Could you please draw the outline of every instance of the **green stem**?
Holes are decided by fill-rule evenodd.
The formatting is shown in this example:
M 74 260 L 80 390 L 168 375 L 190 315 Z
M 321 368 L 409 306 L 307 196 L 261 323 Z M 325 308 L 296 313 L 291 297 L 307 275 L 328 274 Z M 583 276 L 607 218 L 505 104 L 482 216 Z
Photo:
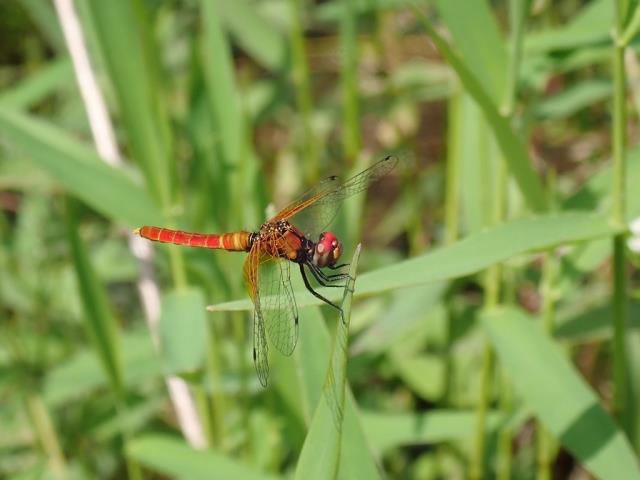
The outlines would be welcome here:
M 630 407 L 627 397 L 628 393 L 627 387 L 630 382 L 627 361 L 628 357 L 626 346 L 627 327 L 626 323 L 627 315 L 627 303 L 626 292 L 627 288 L 625 246 L 625 235 L 616 235 L 613 240 L 613 331 L 613 353 L 615 393 L 613 401 L 614 411 L 626 433 L 630 434 L 632 422 Z
M 615 46 L 614 50 L 613 67 L 614 87 L 613 110 L 613 130 L 612 134 L 613 148 L 613 221 L 616 227 L 622 228 L 625 224 L 626 218 L 626 166 L 625 162 L 626 148 L 626 127 L 627 123 L 626 106 L 626 74 L 624 68 L 624 48 Z
M 541 291 L 543 304 L 542 305 L 542 315 L 543 327 L 547 335 L 551 337 L 554 335 L 555 327 L 555 294 L 554 292 L 557 273 L 557 263 L 554 257 L 554 252 L 550 251 L 545 254 L 542 277 Z M 537 420 L 537 480 L 548 480 L 552 478 L 552 467 L 554 443 L 553 437 L 549 433 L 541 422 Z
M 498 441 L 497 480 L 510 480 L 512 477 L 512 441 L 513 431 L 511 427 L 507 425 L 500 430 Z M 501 412 L 508 414 L 513 411 L 513 396 L 511 384 L 503 373 L 500 391 L 500 408 Z
M 626 296 L 627 285 L 625 251 L 625 236 L 623 232 L 615 236 L 613 240 L 613 334 L 613 361 L 614 391 L 613 408 L 623 429 L 629 436 L 632 428 L 631 403 L 627 400 L 629 376 L 627 361 L 626 338 L 627 301 Z M 626 150 L 626 127 L 627 123 L 626 100 L 626 74 L 624 66 L 624 46 L 620 40 L 624 30 L 623 3 L 619 0 L 616 2 L 615 39 L 613 50 L 613 120 L 612 124 L 613 162 L 613 202 L 612 221 L 616 227 L 624 227 L 626 220 L 626 166 L 625 162 Z
M 445 243 L 450 244 L 458 240 L 459 232 L 460 194 L 460 136 L 458 128 L 459 123 L 461 98 L 462 94 L 457 94 L 450 97 L 448 110 L 451 116 L 449 123 L 448 153 L 446 167 L 445 208 Z
M 511 37 L 509 54 L 509 61 L 507 75 L 507 81 L 502 109 L 504 117 L 511 117 L 514 111 L 519 74 L 522 55 L 522 49 L 524 38 L 524 28 L 530 6 L 531 0 L 510 0 L 509 14 L 510 14 Z
M 133 432 L 127 418 L 128 414 L 128 406 L 126 400 L 125 394 L 123 390 L 116 391 L 116 399 L 115 406 L 120 432 L 122 436 L 126 450 L 126 445 L 133 439 Z M 141 468 L 137 460 L 127 456 L 125 451 L 123 451 L 129 480 L 142 480 L 143 477 Z
M 460 109 L 464 93 L 460 92 L 452 96 L 449 100 L 448 111 L 449 115 L 448 126 L 445 197 L 445 236 L 444 240 L 446 244 L 451 244 L 458 240 L 459 235 L 460 195 Z M 449 404 L 449 400 L 454 372 L 454 361 L 452 353 L 453 343 L 453 330 L 454 314 L 453 301 L 454 290 L 450 288 L 445 301 L 447 307 L 446 332 L 444 359 L 444 384 L 440 401 L 441 406 L 445 407 Z
M 486 449 L 486 420 L 491 398 L 491 382 L 494 372 L 494 353 L 491 345 L 486 338 L 483 353 L 481 376 L 480 395 L 476 413 L 475 439 L 474 452 L 470 469 L 470 478 L 475 479 L 484 478 L 483 473 L 484 456 Z M 496 188 L 489 223 L 494 225 L 502 221 L 505 215 L 505 200 L 508 178 L 506 161 L 499 159 L 497 170 Z M 484 283 L 485 293 L 484 309 L 489 310 L 496 307 L 500 302 L 500 292 L 502 273 L 502 268 L 500 264 L 496 264 L 486 270 Z M 500 462 L 510 466 L 510 462 Z
M 522 50 L 524 38 L 524 30 L 530 7 L 531 0 L 510 0 L 509 7 L 511 37 L 509 53 L 509 60 L 505 93 L 503 98 L 502 113 L 506 118 L 512 118 L 515 109 L 518 81 L 522 56 Z M 505 480 L 512 478 L 512 453 L 511 449 L 513 432 L 511 428 L 507 426 L 500 431 L 498 441 L 497 478 Z M 513 407 L 511 387 L 506 377 L 502 376 L 502 381 L 500 387 L 500 409 L 506 415 L 510 414 Z M 505 162 L 502 162 L 500 174 L 501 179 L 498 183 L 501 194 L 506 195 L 508 178 Z M 507 204 L 503 201 L 497 204 L 496 219 L 504 218 L 504 212 L 499 211 Z
M 42 399 L 39 395 L 29 395 L 26 400 L 26 406 L 38 439 L 48 459 L 51 470 L 55 479 L 63 479 L 68 478 L 68 473 L 65 459 L 52 421 L 48 411 Z
M 484 459 L 486 447 L 486 423 L 487 413 L 491 395 L 491 380 L 493 372 L 494 355 L 493 350 L 489 342 L 485 340 L 482 358 L 482 364 L 480 390 L 480 397 L 476 412 L 476 419 L 473 458 L 470 467 L 469 477 L 473 480 L 479 480 L 484 478 L 483 472 L 484 468 Z M 488 271 L 486 276 L 493 277 L 496 275 Z
M 342 68 L 341 73 L 343 104 L 343 144 L 345 157 L 350 160 L 355 159 L 360 150 L 361 141 L 358 117 L 359 116 L 357 74 L 358 62 L 358 55 L 356 22 L 352 0 L 342 0 L 342 5 L 341 32 Z
M 313 108 L 310 84 L 309 70 L 307 62 L 307 53 L 305 39 L 301 21 L 302 15 L 301 2 L 304 0 L 289 0 L 291 12 L 291 38 L 293 82 L 296 89 L 296 97 L 298 108 L 301 114 L 304 137 L 304 154 L 306 170 L 305 175 L 309 183 L 316 181 L 319 173 L 318 156 L 318 150 L 312 126 L 312 116 Z
M 181 290 L 185 289 L 187 285 L 186 270 L 183 256 L 182 251 L 178 248 L 169 248 L 169 253 L 171 270 L 173 282 L 177 290 Z

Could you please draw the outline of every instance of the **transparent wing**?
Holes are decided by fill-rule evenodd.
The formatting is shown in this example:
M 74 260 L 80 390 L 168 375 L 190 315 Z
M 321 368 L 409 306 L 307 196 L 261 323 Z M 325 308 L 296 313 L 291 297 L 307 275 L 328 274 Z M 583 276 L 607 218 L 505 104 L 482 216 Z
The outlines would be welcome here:
M 335 176 L 329 177 L 303 194 L 303 195 L 283 209 L 273 217 L 272 221 L 283 220 L 289 220 L 304 233 L 314 236 L 324 230 L 334 219 L 344 199 L 361 192 L 367 189 L 369 185 L 387 174 L 394 169 L 398 162 L 398 158 L 394 156 L 387 156 L 367 169 L 342 182 Z
M 243 269 L 248 291 L 251 298 L 254 304 L 253 323 L 253 356 L 255 368 L 260 382 L 263 387 L 267 387 L 269 373 L 268 354 L 268 347 L 265 332 L 264 322 L 261 315 L 260 302 L 258 286 L 258 274 L 260 262 L 260 252 L 255 243 L 245 260 Z
M 275 252 L 275 244 L 278 240 L 275 236 L 273 239 L 261 240 L 255 242 L 244 263 L 244 275 L 250 295 L 254 305 L 253 326 L 253 354 L 255 366 L 260 382 L 263 386 L 267 385 L 269 372 L 267 334 L 272 344 L 283 354 L 290 355 L 296 347 L 298 336 L 298 311 L 290 279 L 291 262 L 264 252 Z
M 260 306 L 260 313 L 270 341 L 283 355 L 291 355 L 297 343 L 298 335 L 298 311 L 290 279 L 291 261 L 284 259 L 265 255 L 261 259 L 258 275 Z

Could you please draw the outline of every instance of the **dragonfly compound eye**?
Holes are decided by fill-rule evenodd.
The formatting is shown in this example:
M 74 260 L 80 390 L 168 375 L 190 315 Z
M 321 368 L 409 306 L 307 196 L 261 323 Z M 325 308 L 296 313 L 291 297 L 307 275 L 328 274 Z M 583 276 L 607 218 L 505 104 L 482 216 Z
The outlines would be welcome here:
M 324 267 L 332 265 L 336 263 L 340 256 L 342 251 L 342 245 L 334 234 L 330 232 L 323 232 L 320 236 L 317 244 L 316 245 L 313 257 L 313 263 L 319 267 Z

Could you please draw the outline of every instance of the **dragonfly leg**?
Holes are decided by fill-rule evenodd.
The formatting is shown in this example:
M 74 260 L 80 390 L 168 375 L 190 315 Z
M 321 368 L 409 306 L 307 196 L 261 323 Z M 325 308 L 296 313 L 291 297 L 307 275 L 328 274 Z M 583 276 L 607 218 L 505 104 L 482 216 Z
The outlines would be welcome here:
M 349 263 L 342 263 L 344 264 L 336 265 L 328 265 L 328 269 L 329 268 L 333 270 L 339 269 L 344 267 L 349 266 Z
M 342 314 L 342 308 L 329 300 L 323 296 L 316 292 L 310 284 L 306 275 L 303 264 L 299 264 L 300 270 L 305 286 L 309 291 L 313 295 L 327 304 L 335 308 Z
M 330 284 L 330 282 L 334 282 L 342 280 L 348 278 L 348 274 L 343 273 L 332 275 L 328 275 L 323 272 L 320 268 L 313 264 L 307 264 L 316 279 L 322 286 L 333 287 L 344 287 L 344 284 L 340 284 L 336 285 L 334 284 Z
M 333 287 L 344 288 L 346 284 L 336 284 L 330 282 L 335 282 L 344 279 L 344 277 L 336 276 L 338 278 L 329 278 L 317 267 L 311 264 L 312 265 L 308 265 L 309 269 L 314 277 L 318 282 L 321 286 L 328 287 Z

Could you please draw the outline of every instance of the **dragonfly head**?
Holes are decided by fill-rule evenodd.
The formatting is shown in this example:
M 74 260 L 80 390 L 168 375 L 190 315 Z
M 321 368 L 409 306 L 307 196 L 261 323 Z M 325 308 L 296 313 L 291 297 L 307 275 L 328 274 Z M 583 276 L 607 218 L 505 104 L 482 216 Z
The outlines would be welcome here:
M 322 268 L 333 265 L 337 262 L 342 252 L 342 244 L 332 232 L 324 232 L 320 234 L 319 240 L 315 246 L 313 254 L 313 263 Z

